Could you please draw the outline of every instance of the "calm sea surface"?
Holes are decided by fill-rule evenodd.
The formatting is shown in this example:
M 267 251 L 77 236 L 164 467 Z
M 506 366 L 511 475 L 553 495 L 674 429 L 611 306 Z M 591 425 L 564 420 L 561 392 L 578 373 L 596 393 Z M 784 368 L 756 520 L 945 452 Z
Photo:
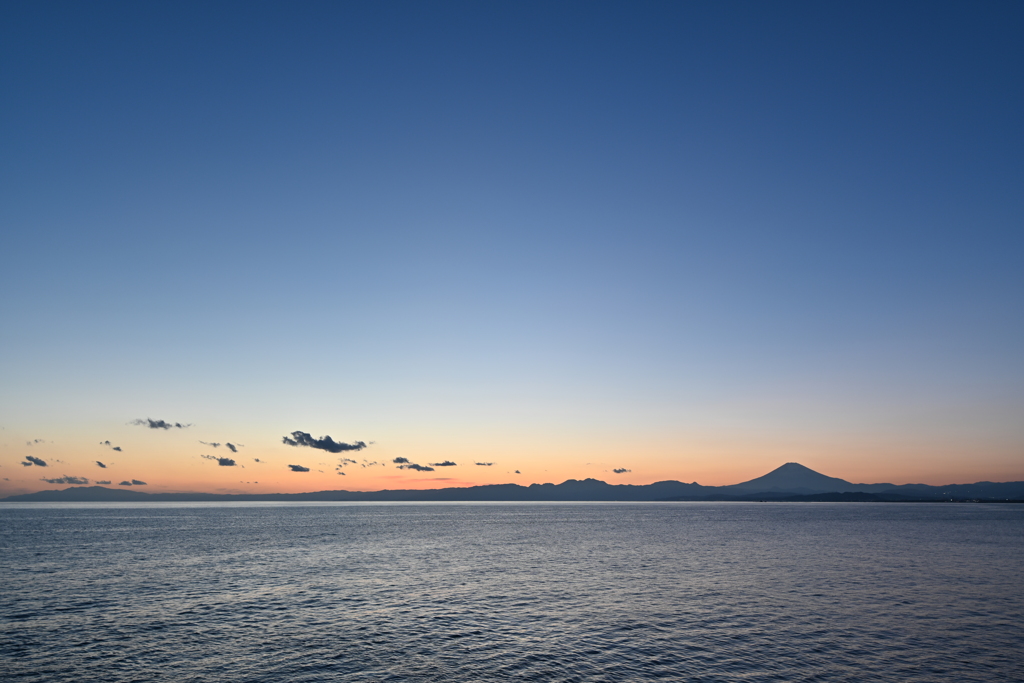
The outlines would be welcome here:
M 281 504 L 0 505 L 0 679 L 22 681 L 530 681 L 1019 681 L 1024 680 L 1024 506 L 967 504 L 677 504 Z

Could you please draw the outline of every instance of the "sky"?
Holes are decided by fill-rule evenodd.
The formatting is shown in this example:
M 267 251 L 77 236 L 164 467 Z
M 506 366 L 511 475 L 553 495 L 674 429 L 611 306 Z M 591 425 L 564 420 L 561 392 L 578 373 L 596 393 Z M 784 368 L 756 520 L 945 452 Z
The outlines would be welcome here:
M 748 480 L 791 460 L 849 481 L 935 484 L 1024 480 L 1024 7 L 1021 3 L 581 2 L 65 3 L 3 2 L 0 16 L 0 495 L 108 481 L 146 491 L 287 492 L 559 482 L 572 478 L 638 484 L 670 479 L 716 486 Z

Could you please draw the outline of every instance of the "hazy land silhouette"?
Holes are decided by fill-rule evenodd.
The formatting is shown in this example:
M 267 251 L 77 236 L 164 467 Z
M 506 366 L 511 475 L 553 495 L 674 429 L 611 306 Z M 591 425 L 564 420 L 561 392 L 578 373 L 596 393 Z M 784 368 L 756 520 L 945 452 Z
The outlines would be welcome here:
M 424 502 L 439 501 L 466 502 L 651 501 L 752 501 L 825 502 L 998 501 L 1024 501 L 1024 482 L 982 482 L 936 486 L 921 484 L 859 484 L 824 475 L 797 463 L 787 463 L 763 476 L 733 485 L 711 486 L 668 480 L 645 485 L 613 484 L 590 478 L 582 480 L 571 479 L 559 484 L 507 484 L 431 489 L 405 489 L 372 491 L 368 492 L 337 490 L 300 493 L 247 494 L 175 493 L 152 493 L 99 486 L 75 486 L 63 489 L 10 496 L 1 500 L 5 502 L 98 502 L 281 501 Z

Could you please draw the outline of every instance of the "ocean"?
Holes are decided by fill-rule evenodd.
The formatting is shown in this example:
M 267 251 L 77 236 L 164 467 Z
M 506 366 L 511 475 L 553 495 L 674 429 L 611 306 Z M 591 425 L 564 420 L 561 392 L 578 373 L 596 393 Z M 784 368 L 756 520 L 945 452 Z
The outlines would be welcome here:
M 1024 505 L 969 504 L 808 503 L 326 504 L 92 504 L 0 504 L 0 679 L 25 682 L 230 681 L 290 683 L 321 681 L 1024 681 Z

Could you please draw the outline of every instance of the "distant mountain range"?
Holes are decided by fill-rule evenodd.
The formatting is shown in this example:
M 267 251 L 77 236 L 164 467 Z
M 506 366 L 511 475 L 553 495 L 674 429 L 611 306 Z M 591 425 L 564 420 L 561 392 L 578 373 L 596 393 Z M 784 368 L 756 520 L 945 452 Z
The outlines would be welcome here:
M 510 484 L 419 490 L 386 490 L 370 492 L 334 491 L 288 494 L 147 493 L 134 490 L 105 488 L 100 486 L 78 487 L 10 496 L 0 500 L 6 502 L 132 502 L 271 501 L 334 501 L 373 502 L 490 501 L 494 502 L 619 501 L 880 501 L 1024 501 L 1024 482 L 958 484 L 945 486 L 876 484 L 853 484 L 842 479 L 826 476 L 797 463 L 788 463 L 765 475 L 739 484 L 724 486 L 706 486 L 669 480 L 646 485 L 614 485 L 594 479 L 569 480 L 559 484 L 533 484 L 529 486 Z

